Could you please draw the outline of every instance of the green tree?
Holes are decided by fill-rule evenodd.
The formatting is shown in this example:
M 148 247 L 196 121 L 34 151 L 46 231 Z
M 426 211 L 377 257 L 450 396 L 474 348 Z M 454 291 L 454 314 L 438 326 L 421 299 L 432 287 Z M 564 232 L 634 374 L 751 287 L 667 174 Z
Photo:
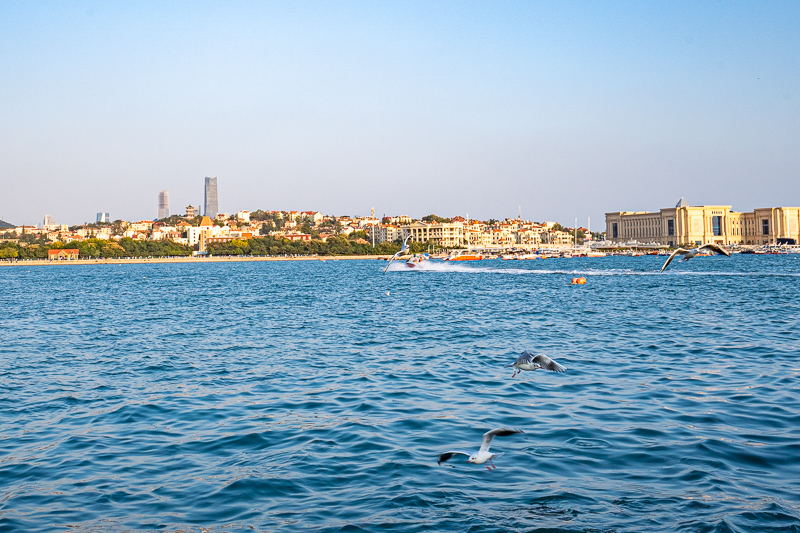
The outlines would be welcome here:
M 260 209 L 250 213 L 250 220 L 253 221 L 263 221 L 261 222 L 268 220 L 269 216 L 269 214 L 264 211 Z
M 14 246 L 12 242 L 12 246 L 3 245 L 0 249 L 0 259 L 5 259 L 16 258 L 20 255 L 16 244 Z
M 422 222 L 435 223 L 447 223 L 451 222 L 451 219 L 438 216 L 434 214 L 430 214 L 421 218 Z

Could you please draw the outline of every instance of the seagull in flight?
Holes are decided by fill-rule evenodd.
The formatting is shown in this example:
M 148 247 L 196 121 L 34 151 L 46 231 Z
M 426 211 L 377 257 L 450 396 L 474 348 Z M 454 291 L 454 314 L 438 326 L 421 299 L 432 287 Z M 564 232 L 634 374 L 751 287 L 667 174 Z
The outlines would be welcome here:
M 404 240 L 401 248 L 398 252 L 394 254 L 385 268 L 384 273 L 388 270 L 389 266 L 396 258 L 404 253 L 408 250 L 408 241 L 411 237 L 410 233 Z
M 712 243 L 708 243 L 701 246 L 688 250 L 682 248 L 678 248 L 671 254 L 662 267 L 661 271 L 662 273 L 677 255 L 683 255 L 682 261 L 686 261 L 696 256 L 701 250 L 706 249 L 712 250 L 713 252 L 730 257 L 730 253 L 719 245 Z
M 498 428 L 489 431 L 484 434 L 481 446 L 478 452 L 473 454 L 461 451 L 448 451 L 439 455 L 437 464 L 440 464 L 450 459 L 456 454 L 468 456 L 467 463 L 483 464 L 489 461 L 491 467 L 487 464 L 487 469 L 491 471 L 495 466 L 492 460 L 497 454 L 488 452 L 494 436 L 507 436 L 518 433 L 524 433 L 523 431 L 515 429 Z
M 523 370 L 527 370 L 534 371 L 541 368 L 549 371 L 562 372 L 566 371 L 566 368 L 549 357 L 543 354 L 534 354 L 526 350 L 513 362 L 505 367 L 514 367 L 515 370 L 512 378 Z

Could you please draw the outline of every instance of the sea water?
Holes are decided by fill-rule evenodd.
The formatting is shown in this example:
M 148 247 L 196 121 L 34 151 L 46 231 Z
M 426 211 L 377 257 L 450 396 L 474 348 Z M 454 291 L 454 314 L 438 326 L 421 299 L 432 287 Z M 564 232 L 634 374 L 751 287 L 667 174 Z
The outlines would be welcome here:
M 664 257 L 546 259 L 531 261 L 430 262 L 419 272 L 373 260 L 126 265 L 0 267 L 0 531 L 319 531 L 485 532 L 800 531 L 800 254 L 781 256 L 698 257 L 658 273 Z M 525 432 L 493 440 L 495 470 L 467 463 L 463 455 L 438 466 L 437 455 L 448 450 L 476 451 L 484 432 L 502 426 Z M 565 373 L 525 372 L 514 378 L 508 365 L 525 349 L 548 355 L 568 368 Z M 574 276 L 587 277 L 587 285 L 569 285 Z

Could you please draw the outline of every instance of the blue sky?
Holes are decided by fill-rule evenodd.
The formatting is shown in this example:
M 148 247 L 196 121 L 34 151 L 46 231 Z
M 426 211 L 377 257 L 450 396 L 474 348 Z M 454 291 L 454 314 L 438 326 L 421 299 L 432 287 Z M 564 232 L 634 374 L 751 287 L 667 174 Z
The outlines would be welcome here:
M 96 211 L 130 220 L 156 217 L 158 191 L 168 189 L 173 214 L 202 201 L 204 176 L 218 176 L 221 212 L 244 209 L 315 210 L 334 215 L 399 214 L 502 218 L 522 212 L 523 218 L 578 223 L 602 230 L 605 212 L 667 208 L 684 196 L 692 205 L 725 204 L 743 212 L 760 206 L 800 206 L 800 2 L 658 2 L 279 1 L 269 2 L 4 2 L 0 7 L 0 216 L 11 223 L 39 224 L 45 213 L 68 225 L 94 220 Z

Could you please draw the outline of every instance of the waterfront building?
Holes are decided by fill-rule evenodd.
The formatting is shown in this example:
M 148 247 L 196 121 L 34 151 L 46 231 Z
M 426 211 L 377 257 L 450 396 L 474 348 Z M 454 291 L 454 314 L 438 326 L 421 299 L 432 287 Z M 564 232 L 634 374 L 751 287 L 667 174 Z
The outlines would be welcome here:
M 693 246 L 706 243 L 730 245 L 796 244 L 800 241 L 800 207 L 781 207 L 759 208 L 749 212 L 733 212 L 730 205 L 714 205 L 692 206 L 682 198 L 674 208 L 664 208 L 656 212 L 618 212 L 606 213 L 606 239 L 615 243 L 634 241 L 659 244 L 673 247 L 685 245 Z
M 423 243 L 432 241 L 444 247 L 454 247 L 463 246 L 465 242 L 465 231 L 464 224 L 459 222 L 439 223 L 429 223 L 419 221 L 406 225 L 402 226 L 403 238 L 411 234 L 411 242 Z
M 374 232 L 375 244 L 380 244 L 386 242 L 394 242 L 403 238 L 403 232 L 401 228 L 392 224 L 380 224 L 376 226 L 368 226 L 367 231 L 370 238 L 372 238 Z
M 48 250 L 48 260 L 73 260 L 78 259 L 79 255 L 79 249 L 54 249 L 52 250 Z
M 551 244 L 551 233 L 545 224 L 534 223 L 525 221 L 525 222 L 520 221 L 515 232 L 516 244 L 524 248 L 537 249 L 543 244 Z
M 97 223 L 106 223 L 110 222 L 110 217 L 109 213 L 97 213 L 96 220 Z
M 227 236 L 229 232 L 229 228 L 215 225 L 208 216 L 203 216 L 198 227 L 191 227 L 187 228 L 187 243 L 191 246 L 197 245 L 200 252 L 205 252 L 207 243 L 209 238 L 214 237 Z
M 216 218 L 219 212 L 218 204 L 218 200 L 217 177 L 205 177 L 204 200 L 204 215 L 212 219 Z
M 158 214 L 157 218 L 160 219 L 169 218 L 169 192 L 165 189 L 160 192 L 158 196 Z

